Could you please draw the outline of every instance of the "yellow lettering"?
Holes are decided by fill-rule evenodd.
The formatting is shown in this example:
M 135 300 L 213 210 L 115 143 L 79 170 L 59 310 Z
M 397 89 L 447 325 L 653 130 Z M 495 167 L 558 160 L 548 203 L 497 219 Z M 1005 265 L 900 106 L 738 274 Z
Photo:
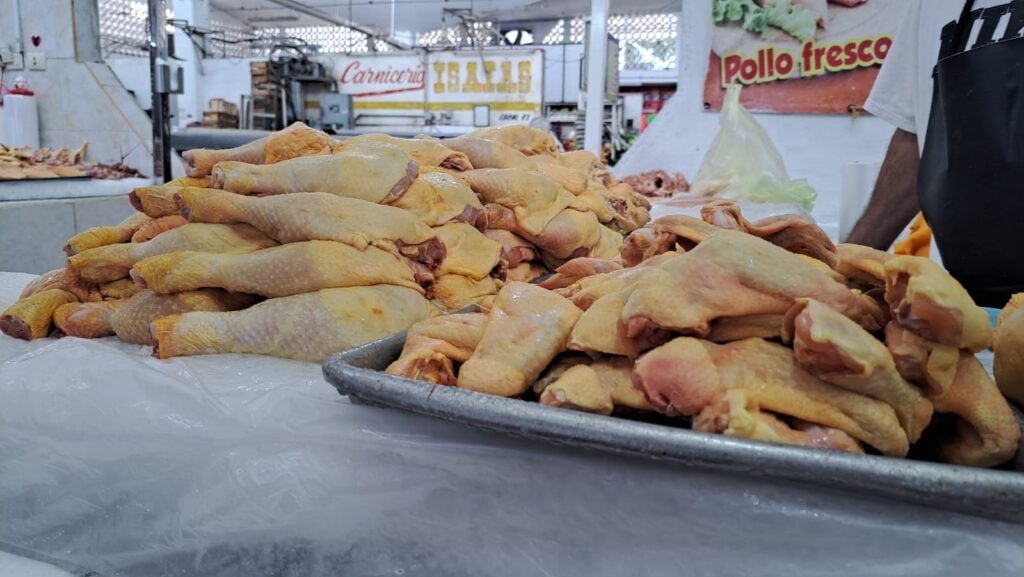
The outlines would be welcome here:
M 455 93 L 459 91 L 459 66 L 457 62 L 447 62 L 448 78 L 448 92 Z
M 485 60 L 483 64 L 485 77 L 485 81 L 483 85 L 483 92 L 488 93 L 493 93 L 495 90 L 495 86 L 493 80 L 493 76 L 495 69 L 495 62 L 492 60 Z
M 433 65 L 436 80 L 433 85 L 434 91 L 436 93 L 445 93 L 444 74 L 445 67 L 443 62 L 435 62 Z
M 510 93 L 515 92 L 515 84 L 512 78 L 512 69 L 511 62 L 507 60 L 501 62 L 501 75 L 502 79 L 498 86 L 498 93 Z
M 518 65 L 518 90 L 520 94 L 530 92 L 532 81 L 532 76 L 531 69 L 533 64 L 529 61 L 521 61 Z
M 477 61 L 470 61 L 466 63 L 466 78 L 462 89 L 464 93 L 475 93 L 480 92 L 481 86 L 478 80 L 477 71 Z

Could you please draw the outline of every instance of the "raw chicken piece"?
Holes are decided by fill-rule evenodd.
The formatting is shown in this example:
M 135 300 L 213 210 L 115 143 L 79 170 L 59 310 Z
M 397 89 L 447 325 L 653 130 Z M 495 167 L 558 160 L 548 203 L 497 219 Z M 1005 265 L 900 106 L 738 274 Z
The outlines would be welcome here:
M 492 229 L 486 229 L 483 234 L 489 239 L 497 242 L 502 245 L 501 261 L 503 267 L 509 269 L 517 267 L 522 263 L 532 261 L 537 258 L 536 252 L 534 246 L 515 234 L 506 230 Z
M 661 273 L 652 271 L 653 267 L 634 267 L 584 278 L 564 289 L 558 289 L 559 294 L 568 298 L 579 308 L 586 311 L 599 299 L 606 295 L 613 293 L 634 285 L 646 276 L 657 275 Z
M 391 206 L 410 211 L 425 224 L 432 227 L 442 225 L 455 220 L 463 220 L 465 215 L 471 215 L 465 222 L 475 226 L 480 220 L 484 220 L 483 207 L 475 193 L 465 182 L 441 171 L 423 171 L 404 194 L 390 202 Z
M 897 256 L 885 263 L 886 283 L 885 299 L 891 307 L 894 319 L 901 325 L 929 340 L 977 352 L 989 347 L 992 340 L 992 328 L 987 313 L 976 305 L 965 289 L 950 275 L 937 264 L 928 258 L 909 256 Z
M 60 289 L 70 293 L 80 302 L 101 301 L 102 294 L 95 285 L 83 282 L 78 276 L 65 268 L 61 268 L 40 275 L 28 283 L 18 298 L 23 299 L 45 290 L 54 289 Z
M 179 356 L 226 353 L 254 353 L 320 363 L 330 354 L 364 344 L 406 329 L 413 324 L 431 315 L 431 305 L 418 292 L 402 287 L 378 285 L 370 287 L 338 288 L 268 300 L 244 310 L 235 312 L 193 312 L 161 318 L 151 324 L 151 334 L 155 340 L 153 355 L 163 359 Z
M 344 151 L 351 146 L 366 143 L 383 143 L 399 148 L 419 164 L 421 168 L 428 167 L 438 167 L 458 171 L 472 170 L 474 168 L 465 154 L 448 148 L 441 142 L 430 139 L 408 139 L 398 138 L 383 134 L 365 134 L 346 139 L 341 143 L 340 150 Z
M 114 312 L 127 301 L 123 300 L 106 301 L 85 303 L 73 302 L 65 304 L 56 309 L 53 314 L 53 320 L 55 327 L 67 336 L 83 338 L 98 338 L 115 335 L 115 332 L 111 324 L 111 318 Z
M 409 328 L 401 356 L 385 370 L 388 374 L 444 385 L 454 385 L 456 381 L 454 365 L 468 360 L 481 340 L 488 318 L 488 314 L 478 313 L 439 316 L 419 322 Z
M 499 263 L 503 245 L 488 238 L 475 227 L 462 223 L 450 223 L 433 229 L 438 239 L 446 246 L 446 256 L 436 271 L 437 275 L 456 274 L 466 276 L 473 280 L 478 281 L 488 276 Z
M 118 337 L 123 341 L 135 344 L 152 345 L 154 341 L 150 331 L 150 323 L 164 317 L 194 311 L 233 311 L 247 308 L 255 303 L 257 299 L 251 295 L 230 293 L 217 289 L 203 289 L 167 295 L 157 293 L 150 291 L 143 291 L 126 300 L 110 315 L 110 326 Z
M 137 284 L 159 293 L 173 293 L 204 288 L 221 288 L 231 292 L 254 294 L 266 297 L 280 297 L 326 289 L 383 284 L 407 287 L 422 293 L 423 289 L 416 281 L 412 270 L 395 255 L 374 247 L 368 247 L 361 251 L 346 244 L 327 241 L 307 241 L 279 246 L 248 253 L 173 252 L 145 259 L 136 263 L 131 272 Z
M 499 142 L 465 136 L 457 138 L 444 140 L 443 144 L 449 148 L 466 154 L 475 169 L 518 169 L 538 172 L 550 178 L 573 194 L 581 194 L 586 187 L 587 177 L 584 172 L 568 168 L 552 157 L 544 156 L 527 156 L 514 149 Z
M 459 387 L 506 397 L 517 396 L 524 393 L 556 355 L 564 350 L 570 331 L 582 312 L 567 300 L 551 292 L 536 286 L 523 283 L 509 283 L 498 293 L 481 341 L 472 356 L 462 365 L 457 383 Z
M 498 204 L 513 210 L 518 232 L 533 235 L 540 235 L 554 218 L 565 208 L 575 203 L 575 197 L 568 193 L 552 180 L 540 174 L 514 169 L 477 169 L 464 174 L 468 183 L 484 202 Z
M 603 239 L 602 229 L 607 230 L 599 222 L 592 212 L 566 209 L 561 211 L 550 220 L 539 235 L 525 230 L 517 231 L 521 236 L 535 245 L 548 256 L 558 260 L 569 260 L 582 256 L 590 256 Z M 594 254 L 595 257 L 608 257 L 607 253 L 603 255 Z
M 137 286 L 131 278 L 124 278 L 99 285 L 99 292 L 104 300 L 116 300 L 129 298 L 144 289 Z
M 550 290 L 567 287 L 583 278 L 623 269 L 620 263 L 610 260 L 586 257 L 582 257 L 569 261 L 556 269 L 556 274 L 538 285 Z
M 798 363 L 806 370 L 824 381 L 848 390 L 880 400 L 892 406 L 911 444 L 915 443 L 931 419 L 933 407 L 916 388 L 902 378 L 889 351 L 883 344 L 853 321 L 816 301 L 809 299 L 799 299 L 786 316 L 783 339 L 792 345 Z
M 585 310 L 573 328 L 567 346 L 569 350 L 584 352 L 590 354 L 599 353 L 622 356 L 635 359 L 645 350 L 664 342 L 665 338 L 659 339 L 650 335 L 643 335 L 639 338 L 632 338 L 627 335 L 627 328 L 620 318 L 622 309 L 632 292 L 628 287 L 597 298 Z
M 553 155 L 558 154 L 559 148 L 553 136 L 547 132 L 523 125 L 506 125 L 502 126 L 481 128 L 468 133 L 466 137 L 477 138 L 498 142 L 513 148 L 526 155 L 536 155 L 540 154 Z
M 188 222 L 178 214 L 174 214 L 149 221 L 139 228 L 132 236 L 130 241 L 134 243 L 145 242 L 151 240 L 160 234 L 167 231 L 182 226 Z
M 541 404 L 600 414 L 609 415 L 617 408 L 625 408 L 642 411 L 655 411 L 653 407 L 642 391 L 636 388 L 632 380 L 633 363 L 627 359 L 617 358 L 608 358 L 595 361 L 590 364 L 579 364 L 568 368 L 555 380 L 544 388 L 539 399 Z
M 607 223 L 610 228 L 622 234 L 627 234 L 647 224 L 650 219 L 650 204 L 645 198 L 634 191 L 627 185 L 623 183 L 618 183 L 606 188 L 598 188 L 599 193 L 613 210 L 614 214 L 612 221 Z
M 753 223 L 744 218 L 738 204 L 732 200 L 714 200 L 705 204 L 700 211 L 703 220 L 720 228 L 745 232 L 766 240 L 791 252 L 806 255 L 823 262 L 832 267 L 836 264 L 836 247 L 824 231 L 813 222 L 798 215 L 782 215 L 770 217 Z
M 843 431 L 810 424 L 802 427 L 791 427 L 776 416 L 765 412 L 741 390 L 729 390 L 720 395 L 700 412 L 693 422 L 693 429 L 697 431 L 726 435 L 758 441 L 836 450 L 862 454 L 864 450 L 855 439 Z
M 677 237 L 671 234 L 659 233 L 650 228 L 642 228 L 634 231 L 625 238 L 620 248 L 620 257 L 625 267 L 633 267 L 638 266 L 642 263 L 659 255 L 665 254 L 675 250 Z
M 716 226 L 686 215 L 670 215 L 656 220 L 650 225 L 658 237 L 658 245 L 664 247 L 662 251 L 671 250 L 676 244 L 686 250 L 690 250 L 700 243 L 714 236 L 725 229 Z
M 890 456 L 905 456 L 909 449 L 909 443 L 892 407 L 878 400 L 842 389 L 818 379 L 801 368 L 788 348 L 759 339 L 752 339 L 721 345 L 686 337 L 681 337 L 647 353 L 636 364 L 633 377 L 654 405 L 672 413 L 696 415 L 727 390 L 741 390 L 762 410 L 769 411 L 840 430 Z
M 244 196 L 221 191 L 213 194 L 196 194 L 186 191 L 179 198 L 182 214 L 192 222 L 231 223 L 247 223 L 282 243 L 288 243 L 312 240 L 331 240 L 351 245 L 360 250 L 372 245 L 393 252 L 397 249 L 417 249 L 416 260 L 433 265 L 444 258 L 444 246 L 436 240 L 432 230 L 420 222 L 414 215 L 398 208 L 322 193 L 300 193 L 260 198 Z
M 872 331 L 881 330 L 884 316 L 879 305 L 869 298 L 854 292 L 830 278 L 828 273 L 808 264 L 794 254 L 746 233 L 722 230 L 689 252 L 668 260 L 656 268 L 665 274 L 645 278 L 637 283 L 622 313 L 622 320 L 627 323 L 629 337 L 634 337 L 648 330 L 663 329 L 700 336 L 708 335 L 711 322 L 719 318 L 769 314 L 785 314 L 797 298 L 814 298 L 828 305 Z
M 192 223 L 163 233 L 149 242 L 117 244 L 92 249 L 68 258 L 67 268 L 87 282 L 104 283 L 127 277 L 132 266 L 140 260 L 157 255 L 186 250 L 194 250 L 208 252 L 249 252 L 277 245 L 274 241 L 253 227 L 243 224 L 224 225 Z
M 151 219 L 145 214 L 135 214 L 130 216 L 117 225 L 111 226 L 94 227 L 77 234 L 69 239 L 63 250 L 67 256 L 72 256 L 87 250 L 108 245 L 129 242 L 135 232 Z
M 756 314 L 737 317 L 730 317 L 718 319 L 711 323 L 711 327 L 706 339 L 716 343 L 723 343 L 753 338 L 775 339 L 781 337 L 783 332 L 783 322 L 785 315 L 781 314 Z
M 549 273 L 548 269 L 543 265 L 530 262 L 524 262 L 515 267 L 505 270 L 505 281 L 510 282 L 532 282 L 541 277 Z
M 618 257 L 623 241 L 623 235 L 610 228 L 603 226 L 598 227 L 599 237 L 597 244 L 592 247 L 588 252 L 588 256 L 599 259 L 610 260 Z
M 539 155 L 526 157 L 526 163 L 521 168 L 537 172 L 555 181 L 567 191 L 574 195 L 581 195 L 588 187 L 588 178 L 585 172 L 569 168 L 551 156 Z
M 1021 307 L 1024 302 L 1024 292 L 1013 296 L 999 316 L 997 328 L 995 332 L 993 349 L 995 354 L 994 361 L 994 370 L 995 378 L 1000 390 L 1005 396 L 1019 405 L 1024 407 L 1024 311 Z
M 955 464 L 982 467 L 990 467 L 1004 463 L 1013 457 L 1018 448 L 1021 431 L 1011 409 L 995 384 L 975 356 L 967 352 L 961 352 L 956 377 L 952 386 L 943 394 L 929 397 L 935 407 L 936 412 L 956 415 L 957 419 L 952 432 L 944 432 L 936 438 L 922 441 L 938 447 L 938 457 L 944 461 Z
M 195 149 L 184 152 L 181 156 L 185 162 L 185 172 L 190 177 L 202 177 L 210 175 L 215 165 L 224 161 L 235 161 L 256 164 L 263 164 L 265 160 L 265 152 L 264 148 L 267 138 L 263 138 L 235 148 L 219 150 Z
M 437 278 L 431 289 L 433 302 L 447 312 L 459 311 L 474 304 L 487 296 L 497 294 L 498 288 L 493 278 L 488 275 L 478 280 L 457 274 L 447 274 Z
M 836 253 L 837 258 L 836 271 L 848 278 L 856 286 L 871 289 L 885 288 L 885 264 L 894 256 L 885 252 L 864 246 L 852 244 L 839 244 Z
M 77 300 L 74 295 L 61 289 L 53 288 L 38 292 L 28 297 L 20 299 L 5 310 L 0 316 L 0 331 L 8 336 L 24 340 L 31 340 L 46 337 L 50 333 L 54 311 L 61 306 Z
M 275 132 L 267 137 L 263 146 L 264 154 L 263 162 L 253 164 L 272 164 L 293 158 L 329 154 L 333 153 L 334 149 L 339 143 L 322 131 L 313 129 L 301 122 L 296 122 L 283 130 Z
M 272 195 L 305 192 L 322 192 L 377 203 L 385 203 L 400 196 L 408 189 L 419 174 L 418 164 L 397 148 L 383 145 L 354 147 L 345 152 L 329 155 L 299 157 L 269 165 L 254 165 L 236 162 L 221 162 L 214 168 L 212 176 L 213 187 L 240 194 Z
M 577 150 L 559 154 L 558 159 L 564 166 L 584 172 L 590 180 L 595 180 L 605 186 L 612 186 L 615 180 L 609 172 L 606 167 L 592 152 L 584 150 Z
M 187 191 L 192 195 L 210 192 L 215 192 L 219 189 L 207 188 L 164 186 L 148 186 L 135 188 L 129 195 L 129 201 L 136 210 L 152 218 L 158 218 L 180 214 L 176 200 L 176 196 Z
M 174 179 L 168 182 L 164 183 L 164 187 L 187 187 L 210 188 L 211 184 L 209 176 L 199 177 L 189 177 L 187 176 Z
M 955 378 L 960 352 L 956 347 L 932 342 L 921 337 L 904 328 L 894 321 L 886 324 L 885 335 L 886 346 L 893 358 L 897 369 L 903 378 L 918 385 L 930 396 L 940 395 L 949 389 Z

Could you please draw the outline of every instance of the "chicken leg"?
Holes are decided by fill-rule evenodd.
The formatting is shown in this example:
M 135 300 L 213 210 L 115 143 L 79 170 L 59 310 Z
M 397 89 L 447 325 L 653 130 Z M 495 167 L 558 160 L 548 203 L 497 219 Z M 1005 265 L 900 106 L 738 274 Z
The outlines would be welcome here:
M 481 313 L 471 313 L 440 316 L 418 322 L 409 328 L 401 356 L 385 370 L 388 374 L 444 385 L 452 385 L 456 383 L 455 363 L 462 363 L 470 358 L 482 338 L 484 329 L 488 320 L 488 315 Z

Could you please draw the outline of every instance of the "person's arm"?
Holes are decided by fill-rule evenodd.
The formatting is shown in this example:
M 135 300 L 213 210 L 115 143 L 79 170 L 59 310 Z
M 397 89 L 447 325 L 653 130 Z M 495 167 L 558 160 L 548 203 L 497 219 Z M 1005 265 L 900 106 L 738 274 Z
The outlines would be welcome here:
M 897 129 L 891 141 L 868 205 L 864 213 L 845 242 L 866 245 L 882 250 L 888 249 L 920 209 L 917 191 L 917 177 L 919 162 L 919 153 L 917 135 L 903 130 Z

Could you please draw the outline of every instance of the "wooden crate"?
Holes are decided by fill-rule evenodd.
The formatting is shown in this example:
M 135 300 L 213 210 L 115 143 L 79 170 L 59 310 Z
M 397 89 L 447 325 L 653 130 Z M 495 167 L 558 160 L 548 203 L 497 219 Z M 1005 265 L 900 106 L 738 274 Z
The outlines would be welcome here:
M 202 126 L 212 128 L 239 128 L 239 122 L 237 114 L 230 114 L 222 112 L 208 111 L 203 113 Z
M 231 115 L 238 116 L 238 108 L 236 104 L 219 98 L 214 98 L 209 101 L 208 106 L 208 111 L 218 113 L 223 113 Z

